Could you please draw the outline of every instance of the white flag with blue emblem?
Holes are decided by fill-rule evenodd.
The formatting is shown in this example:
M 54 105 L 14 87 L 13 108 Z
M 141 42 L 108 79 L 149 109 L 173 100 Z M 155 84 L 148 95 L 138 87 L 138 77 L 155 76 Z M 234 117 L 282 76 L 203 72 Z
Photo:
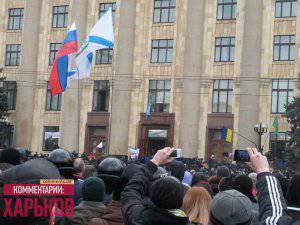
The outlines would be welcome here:
M 97 50 L 108 48 L 113 48 L 114 44 L 113 22 L 112 15 L 112 9 L 110 8 L 97 22 L 90 32 L 86 39 L 86 41 L 81 47 L 75 59 L 77 69 L 76 70 L 76 74 L 72 78 L 78 79 L 86 78 L 90 76 L 90 72 L 92 64 L 93 54 Z

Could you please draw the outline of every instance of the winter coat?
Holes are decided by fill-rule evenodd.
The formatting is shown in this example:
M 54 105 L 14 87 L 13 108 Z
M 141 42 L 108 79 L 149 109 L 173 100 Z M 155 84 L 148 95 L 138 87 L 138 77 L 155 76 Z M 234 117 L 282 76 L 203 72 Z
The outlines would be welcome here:
M 65 220 L 66 224 L 75 225 L 88 225 L 89 222 L 94 218 L 100 218 L 104 213 L 106 208 L 103 203 L 99 202 L 87 201 L 82 201 L 78 206 L 74 208 L 74 216 L 71 218 L 65 218 Z
M 127 225 L 185 225 L 189 224 L 188 217 L 177 216 L 169 211 L 164 209 L 159 208 L 152 204 L 151 203 L 145 204 L 143 200 L 149 188 L 151 178 L 157 169 L 157 166 L 150 161 L 144 166 L 139 169 L 134 176 L 129 182 L 125 188 L 122 194 L 121 198 L 123 215 L 124 215 L 124 223 Z
M 257 194 L 258 198 L 259 210 L 260 225 L 298 225 L 300 222 L 296 222 L 292 217 L 288 215 L 287 211 L 288 212 L 286 203 L 282 193 L 281 187 L 278 181 L 275 176 L 268 172 L 264 172 L 257 175 L 257 189 L 258 193 Z
M 121 202 L 119 201 L 111 201 L 111 202 L 106 209 L 104 215 L 103 214 L 102 218 L 96 218 L 92 219 L 89 225 L 124 225 L 122 211 L 121 206 Z

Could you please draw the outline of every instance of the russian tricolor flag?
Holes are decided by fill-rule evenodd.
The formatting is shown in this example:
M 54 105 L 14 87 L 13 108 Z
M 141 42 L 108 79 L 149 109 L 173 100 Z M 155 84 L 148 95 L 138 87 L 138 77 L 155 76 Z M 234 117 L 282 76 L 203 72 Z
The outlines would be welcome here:
M 67 35 L 60 48 L 56 55 L 54 63 L 51 72 L 49 82 L 52 95 L 55 95 L 61 93 L 66 90 L 68 79 L 68 77 L 75 73 L 70 71 L 70 55 L 74 53 L 77 53 L 78 49 L 78 43 L 77 32 L 75 23 L 73 23 L 70 29 L 67 34 Z

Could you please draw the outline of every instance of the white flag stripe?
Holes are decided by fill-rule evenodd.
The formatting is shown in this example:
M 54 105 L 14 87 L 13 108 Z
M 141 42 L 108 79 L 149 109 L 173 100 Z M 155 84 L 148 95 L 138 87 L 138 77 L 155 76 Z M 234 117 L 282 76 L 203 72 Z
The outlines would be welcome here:
M 86 39 L 86 43 L 82 45 L 75 59 L 77 70 L 76 68 L 76 73 L 72 78 L 76 79 L 89 78 L 92 64 L 93 54 L 98 50 L 106 48 L 112 48 L 114 44 L 113 22 L 112 17 L 112 9 L 110 8 L 97 22 L 90 32 Z

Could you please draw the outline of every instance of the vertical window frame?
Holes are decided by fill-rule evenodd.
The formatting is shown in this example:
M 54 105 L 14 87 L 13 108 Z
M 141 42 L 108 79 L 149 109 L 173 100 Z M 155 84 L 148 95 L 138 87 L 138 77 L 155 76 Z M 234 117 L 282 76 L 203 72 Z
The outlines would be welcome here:
M 217 12 L 216 17 L 217 15 L 217 21 L 228 20 L 236 20 L 237 8 L 237 0 L 231 0 L 231 2 L 223 2 L 223 0 L 217 0 Z M 231 15 L 230 18 L 224 18 L 224 11 L 226 6 L 230 6 Z M 219 13 L 219 9 L 220 5 L 222 8 L 222 18 L 218 18 Z M 233 7 L 235 7 L 235 15 L 233 15 Z
M 173 63 L 174 51 L 174 40 L 172 39 L 153 39 L 151 43 L 151 58 L 150 60 L 151 64 L 162 63 L 166 63 L 170 64 Z M 160 59 L 159 56 L 161 51 L 165 51 L 165 57 L 164 61 L 160 62 L 159 59 Z M 157 50 L 157 60 L 155 61 L 153 61 L 153 51 L 156 50 Z M 171 61 L 168 61 L 168 55 L 169 51 L 172 51 L 172 56 Z M 164 46 L 160 46 L 162 41 L 166 41 L 166 45 Z M 153 45 L 156 41 L 157 42 L 157 46 L 155 47 L 153 47 Z M 169 47 L 169 44 L 171 42 L 172 42 L 170 45 Z
M 154 0 L 153 15 L 153 24 L 170 23 L 175 23 L 176 19 L 176 0 Z M 168 17 L 167 21 L 162 21 L 162 14 L 163 10 L 166 10 L 166 8 L 168 13 Z M 159 18 L 156 22 L 155 14 L 155 11 L 158 10 L 159 10 Z M 171 16 L 171 11 L 174 10 L 175 10 L 175 14 L 174 21 L 172 21 Z M 163 4 L 163 2 L 168 2 L 168 6 L 162 6 Z M 160 6 L 156 6 L 156 2 L 160 2 Z M 173 1 L 175 2 L 174 6 L 170 3 Z
M 47 87 L 46 98 L 45 111 L 61 111 L 61 106 L 62 94 L 58 94 L 54 96 L 52 96 L 49 82 L 47 82 Z M 48 106 L 48 102 L 50 103 Z M 56 105 L 55 103 L 56 101 Z M 55 100 L 56 99 L 58 100 Z
M 296 52 L 296 35 L 274 35 L 273 42 L 273 61 L 277 62 L 278 61 L 295 61 L 295 54 L 293 59 L 291 59 L 291 48 L 294 47 L 294 53 L 297 53 Z M 284 46 L 288 46 L 289 52 L 288 51 L 289 56 L 287 60 L 285 59 L 281 59 L 281 54 L 283 45 Z M 275 49 L 278 45 L 279 49 L 278 56 L 278 59 L 275 59 Z M 289 37 L 289 43 L 282 43 L 282 38 L 285 37 Z M 275 43 L 275 40 L 278 36 L 279 39 L 279 43 Z M 294 37 L 294 41 L 292 44 L 292 37 Z
M 20 64 L 20 58 L 21 48 L 21 44 L 6 44 L 5 57 L 5 66 L 19 66 Z M 12 54 L 16 54 L 16 58 L 15 61 L 12 61 Z M 12 50 L 13 47 L 15 47 L 18 49 L 16 50 Z
M 288 93 L 293 92 L 294 94 L 294 88 L 290 88 L 291 86 L 294 87 L 293 80 L 291 79 L 272 79 L 272 83 L 271 100 L 271 114 L 286 114 L 286 109 L 284 112 L 280 112 L 279 109 L 279 93 L 286 93 L 286 106 L 289 102 L 289 97 L 292 97 L 288 95 L 290 94 Z M 276 101 L 276 110 L 274 113 L 273 108 L 273 93 L 275 92 L 277 96 Z M 287 89 L 283 89 L 279 88 L 279 86 L 280 82 L 287 82 L 288 84 L 288 85 Z M 273 87 L 275 81 L 276 83 L 277 88 Z
M 17 90 L 17 82 L 15 81 L 4 81 L 3 84 L 4 89 L 4 93 L 6 93 L 8 104 L 8 109 L 11 110 L 16 110 L 16 106 Z M 10 96 L 12 96 L 12 102 L 10 102 Z
M 170 110 L 170 104 L 171 100 L 170 98 L 168 103 L 166 103 L 166 93 L 171 93 L 171 81 L 170 79 L 165 79 L 167 80 L 149 80 L 149 84 L 148 101 L 148 105 L 151 104 L 151 112 L 166 113 L 168 113 Z M 164 107 L 167 107 L 167 110 L 161 112 L 156 105 L 158 104 L 157 101 L 157 96 L 159 92 L 163 92 L 163 101 Z M 163 82 L 164 83 L 164 87 L 163 88 L 159 88 L 158 85 L 159 82 Z M 151 83 L 154 82 L 155 84 L 155 88 L 151 88 Z M 154 102 L 151 102 L 151 98 L 150 98 L 153 94 L 154 96 Z M 170 88 L 167 88 L 167 81 L 170 84 L 168 85 Z
M 110 81 L 108 80 L 94 80 L 93 90 L 93 94 L 92 111 L 95 112 L 107 112 L 109 111 L 110 99 Z M 101 101 L 100 96 L 100 92 L 102 91 L 106 91 L 107 96 L 108 94 L 105 104 L 105 109 L 101 109 L 101 105 L 100 103 Z M 105 87 L 105 89 L 99 88 L 104 85 Z M 94 101 L 95 97 L 95 95 L 97 99 L 96 102 Z
M 54 63 L 56 55 L 59 50 L 62 43 L 50 43 L 49 48 L 49 66 L 52 66 Z
M 229 99 L 230 95 L 232 95 L 232 99 L 233 101 L 233 83 L 232 85 L 233 80 L 231 79 L 215 79 L 217 80 L 213 80 L 213 88 L 212 105 L 212 113 L 232 113 L 232 106 L 231 104 L 231 109 L 229 112 Z M 226 92 L 226 112 L 220 111 L 220 93 L 222 92 Z M 218 110 L 214 111 L 214 96 L 216 91 L 217 93 L 217 109 Z M 222 88 L 220 88 L 220 82 L 223 81 L 227 81 L 227 87 L 226 89 Z M 217 84 L 217 88 L 215 88 L 216 86 L 216 82 Z M 232 103 L 232 101 L 230 102 Z
M 68 5 L 56 5 L 52 7 L 52 17 L 51 28 L 59 29 L 60 28 L 66 28 L 68 24 L 68 18 L 69 12 Z M 61 27 L 59 24 L 59 19 L 62 14 L 63 16 L 63 24 Z M 59 11 L 59 8 L 63 8 L 64 6 L 64 12 L 56 12 Z M 56 20 L 54 19 L 55 17 L 56 19 Z
M 297 15 L 297 7 L 298 1 L 296 0 L 276 0 L 275 5 L 275 18 L 285 18 L 296 17 Z M 287 3 L 288 1 L 290 8 L 290 14 L 287 16 L 283 16 L 283 3 Z M 296 6 L 295 15 L 293 15 L 293 3 L 296 2 Z M 277 16 L 277 5 L 280 5 L 280 16 Z
M 214 62 L 234 62 L 235 60 L 235 50 L 236 40 L 235 36 L 230 36 L 232 37 L 216 37 L 215 40 L 215 53 Z M 227 56 L 227 60 L 222 60 L 222 51 L 224 51 L 224 48 L 228 49 L 229 55 Z M 226 40 L 224 39 L 229 39 L 229 44 L 224 44 L 222 43 Z M 219 59 L 217 59 L 217 50 L 220 49 Z M 218 40 L 220 40 L 220 44 L 217 44 Z M 234 48 L 234 50 L 232 53 L 232 48 Z M 233 60 L 231 60 L 231 59 L 233 55 Z
M 24 8 L 9 8 L 8 11 L 8 21 L 7 30 L 22 30 L 23 26 L 23 20 L 24 12 Z M 15 19 L 19 20 L 19 22 L 17 26 L 15 28 Z M 19 14 L 15 15 L 17 10 L 21 11 L 20 12 Z

